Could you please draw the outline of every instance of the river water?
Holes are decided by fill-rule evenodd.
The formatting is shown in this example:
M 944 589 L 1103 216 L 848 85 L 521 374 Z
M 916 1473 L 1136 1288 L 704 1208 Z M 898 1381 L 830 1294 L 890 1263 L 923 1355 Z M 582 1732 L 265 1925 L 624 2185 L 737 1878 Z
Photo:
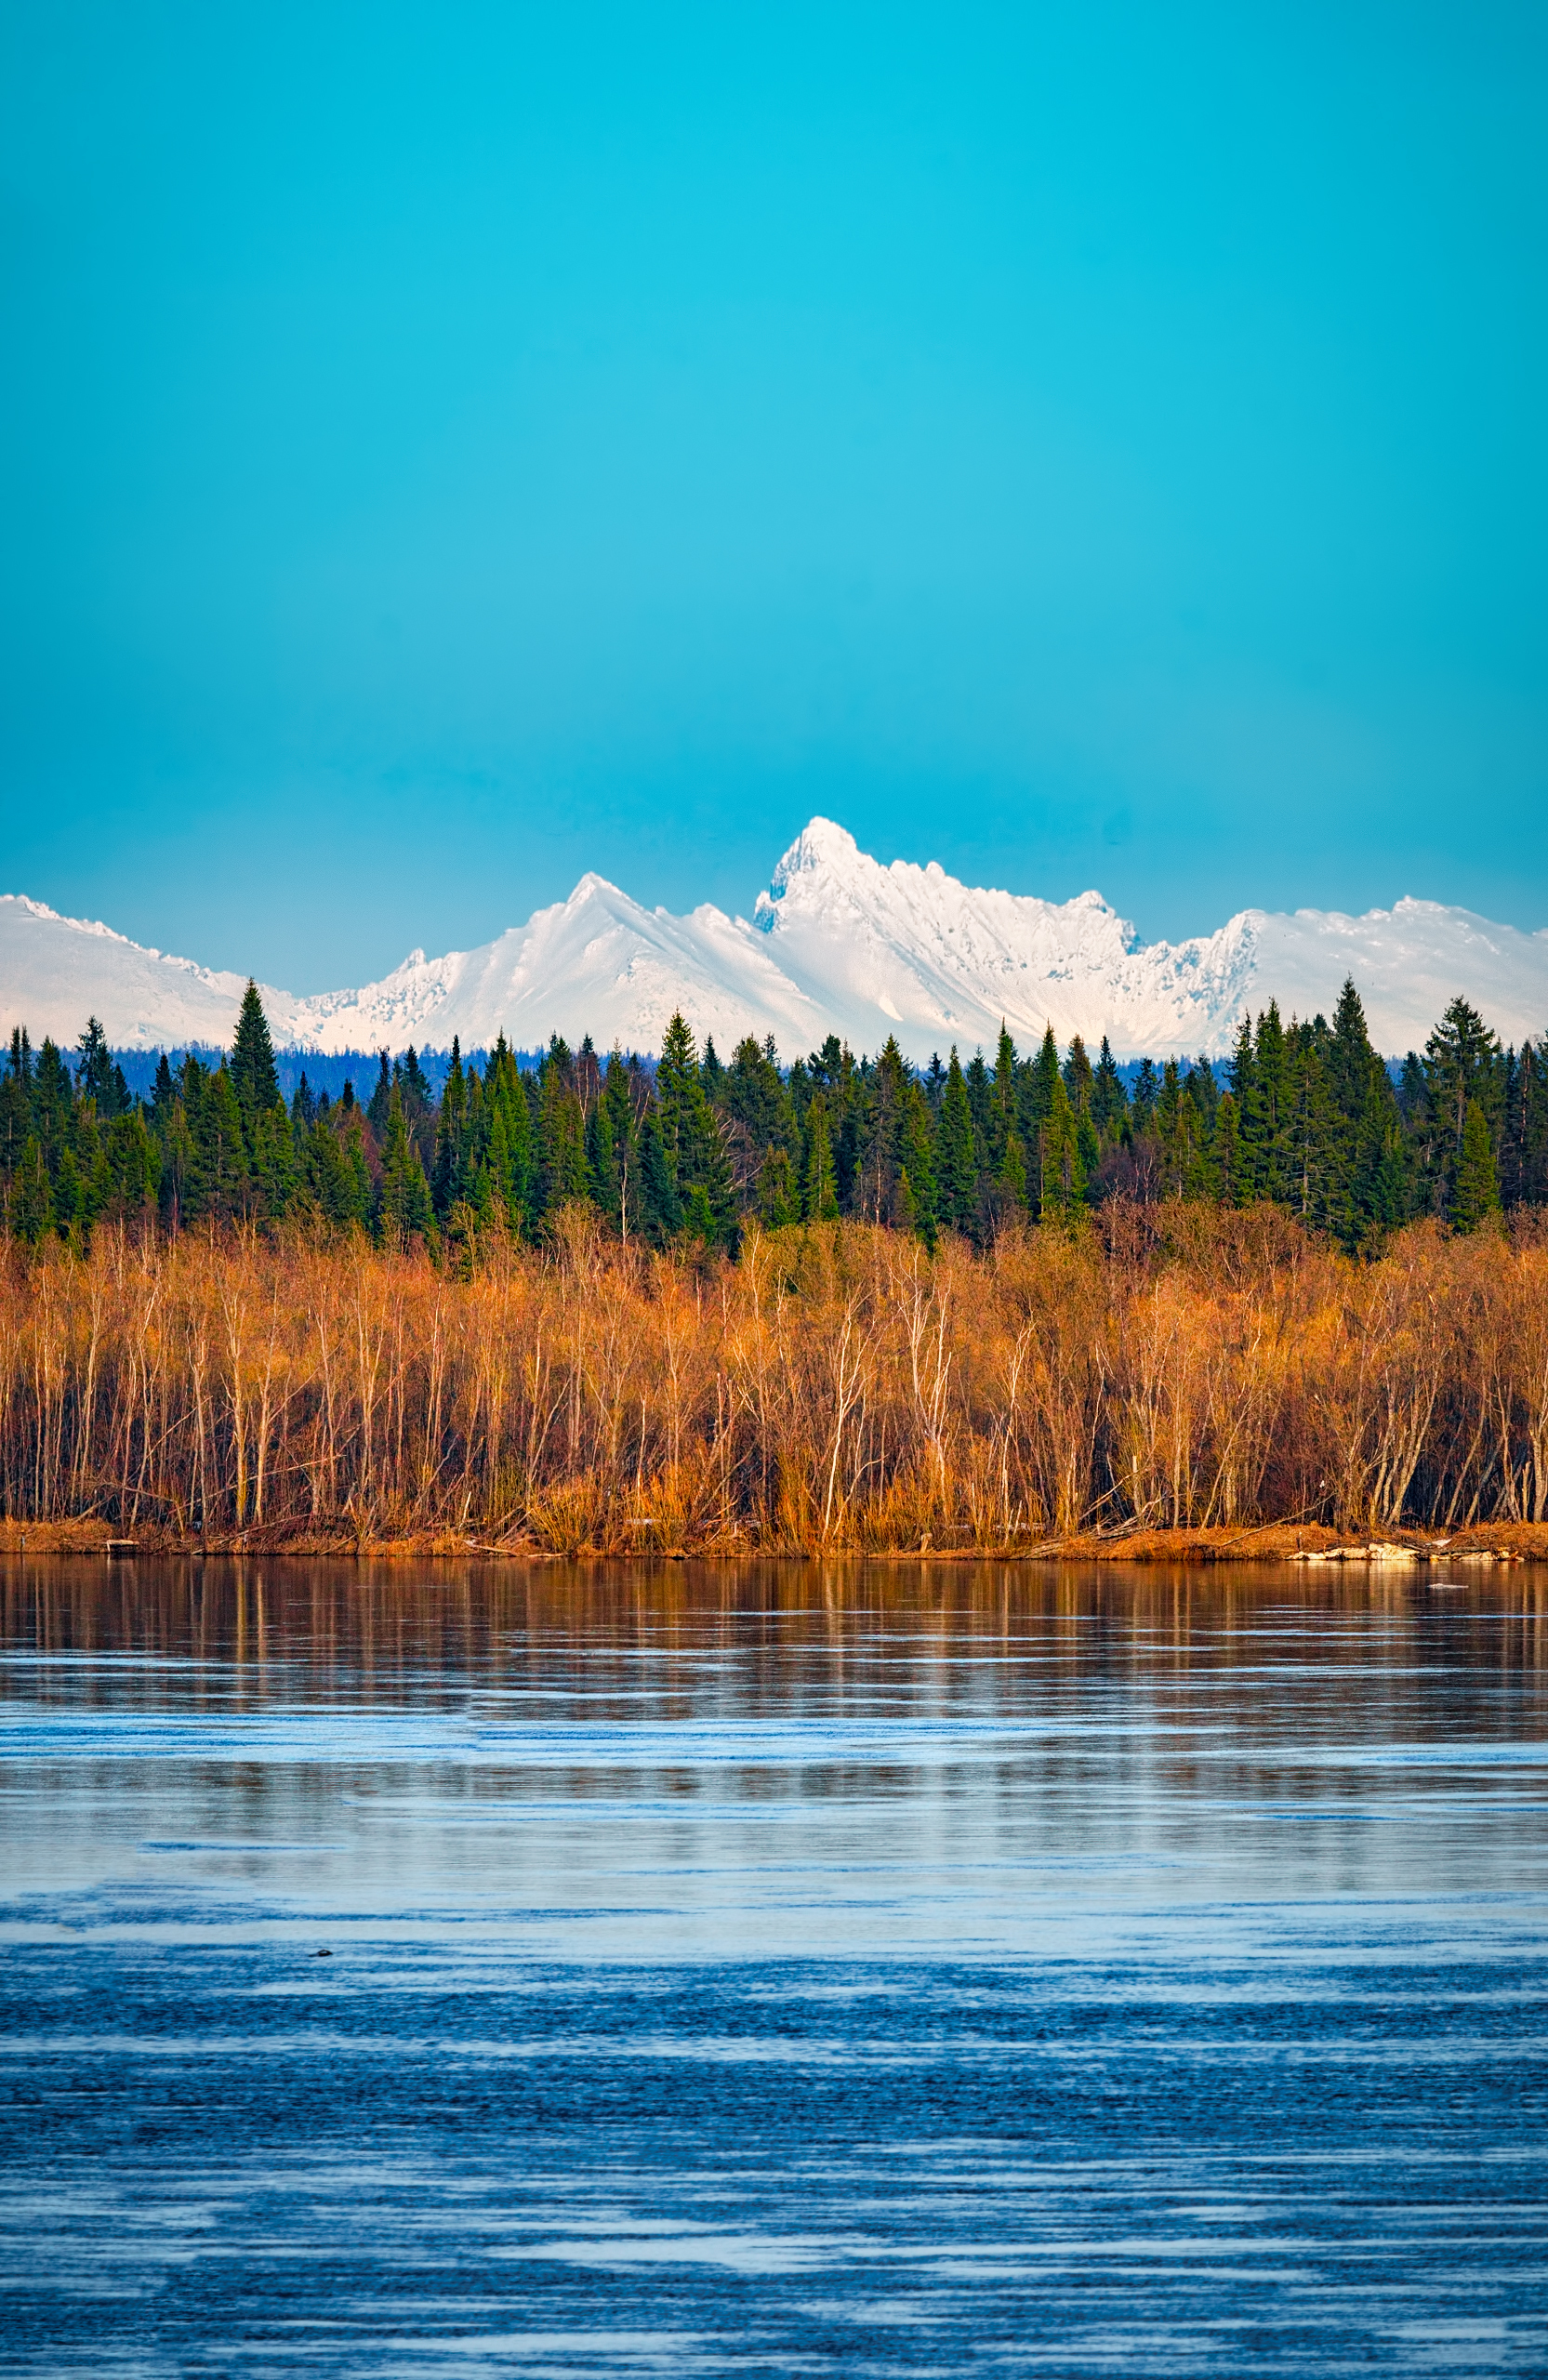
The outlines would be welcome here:
M 0 1565 L 2 2372 L 482 2380 L 492 2374 L 1457 2373 L 1548 2372 L 1548 1574 L 1525 1570 L 1417 1580 L 1277 1567 L 1184 1573 L 897 1564 L 551 1567 L 11 1560 Z

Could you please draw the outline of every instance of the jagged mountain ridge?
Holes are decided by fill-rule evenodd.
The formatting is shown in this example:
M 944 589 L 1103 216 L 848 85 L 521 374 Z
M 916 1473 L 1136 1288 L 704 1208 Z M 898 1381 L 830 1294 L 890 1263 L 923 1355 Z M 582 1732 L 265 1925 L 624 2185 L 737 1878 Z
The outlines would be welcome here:
M 841 826 L 815 818 L 785 854 L 749 919 L 705 905 L 684 918 L 643 907 L 598 875 L 585 875 L 571 894 L 477 949 L 430 959 L 417 950 L 378 983 L 308 998 L 261 986 L 277 1040 L 324 1050 L 489 1044 L 500 1031 L 520 1047 L 589 1031 L 599 1045 L 655 1049 L 674 1008 L 725 1050 L 745 1033 L 771 1034 L 787 1057 L 836 1031 L 858 1050 L 876 1050 L 891 1032 L 911 1058 L 993 1044 L 1002 1018 L 1024 1048 L 1052 1025 L 1059 1038 L 1108 1037 L 1118 1056 L 1226 1051 L 1241 1013 L 1276 997 L 1286 1014 L 1330 1011 L 1346 972 L 1360 985 L 1376 1044 L 1393 1053 L 1420 1044 L 1449 998 L 1462 990 L 1510 1039 L 1548 1029 L 1548 931 L 1528 934 L 1447 905 L 1407 899 L 1356 919 L 1334 912 L 1241 912 L 1211 935 L 1148 945 L 1093 891 L 1063 904 L 961 884 L 936 863 L 876 863 Z M 91 1012 L 121 1048 L 229 1041 L 245 979 L 143 947 L 101 925 L 66 919 L 23 895 L 0 895 L 0 1025 L 73 1040 Z

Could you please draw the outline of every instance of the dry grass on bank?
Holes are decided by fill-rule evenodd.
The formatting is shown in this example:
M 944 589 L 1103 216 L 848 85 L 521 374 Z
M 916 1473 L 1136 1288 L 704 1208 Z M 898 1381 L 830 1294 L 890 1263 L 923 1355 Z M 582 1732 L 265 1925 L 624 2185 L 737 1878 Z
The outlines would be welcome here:
M 1413 1226 L 1368 1266 L 1317 1246 L 1274 1210 L 1114 1210 L 1080 1242 L 1049 1230 L 1007 1237 L 987 1256 L 950 1244 L 933 1261 L 903 1236 L 847 1224 L 751 1237 L 739 1263 L 708 1268 L 611 1243 L 584 1214 L 562 1217 L 551 1250 L 494 1250 L 466 1280 L 366 1247 L 189 1235 L 174 1244 L 101 1232 L 88 1259 L 6 1251 L 0 1269 L 0 1542 L 101 1544 L 109 1535 L 273 1551 L 787 1552 L 1160 1554 L 1240 1559 L 1356 1539 L 1508 1532 L 1515 1550 L 1548 1553 L 1548 1243 Z

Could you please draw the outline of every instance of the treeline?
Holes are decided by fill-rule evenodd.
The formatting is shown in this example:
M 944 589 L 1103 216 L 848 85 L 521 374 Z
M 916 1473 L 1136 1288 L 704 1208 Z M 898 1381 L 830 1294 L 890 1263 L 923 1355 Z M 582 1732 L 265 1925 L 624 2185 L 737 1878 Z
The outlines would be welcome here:
M 98 1515 L 126 1530 L 312 1548 L 415 1536 L 564 1552 L 1031 1549 L 1081 1530 L 1292 1522 L 1361 1531 L 1548 1520 L 1548 1229 L 1528 1217 L 1504 1233 L 1461 1236 L 1432 1221 L 1407 1225 L 1372 1259 L 1348 1257 L 1278 1210 L 1111 1198 L 1080 1232 L 1008 1227 L 982 1253 L 953 1234 L 933 1257 L 909 1234 L 849 1221 L 745 1233 L 738 1262 L 708 1263 L 690 1244 L 655 1251 L 572 1200 L 539 1251 L 503 1235 L 476 1266 L 254 1224 L 171 1235 L 104 1223 L 83 1256 L 54 1238 L 34 1252 L 0 1243 L 0 1512 L 24 1520 Z
M 1431 1216 L 1465 1234 L 1507 1210 L 1548 1204 L 1548 1040 L 1507 1049 L 1465 999 L 1454 999 L 1426 1043 L 1394 1074 L 1371 1046 L 1358 993 L 1346 982 L 1332 1019 L 1284 1024 L 1275 1005 L 1242 1025 L 1223 1085 L 1209 1061 L 1144 1063 L 1127 1085 L 1105 1040 L 1093 1060 L 1078 1037 L 1062 1052 L 1050 1030 L 1029 1057 L 1003 1032 L 995 1054 L 911 1067 L 891 1039 L 878 1056 L 855 1058 L 836 1038 L 783 1069 L 772 1042 L 745 1038 L 726 1064 L 674 1016 L 656 1064 L 554 1040 L 536 1069 L 523 1070 L 502 1039 L 479 1068 L 454 1050 L 438 1100 L 413 1050 L 395 1061 L 382 1053 L 368 1097 L 317 1095 L 303 1078 L 286 1104 L 260 999 L 249 985 L 230 1057 L 161 1062 L 149 1098 L 132 1096 L 94 1019 L 72 1058 L 16 1032 L 0 1088 L 0 1195 L 7 1234 L 33 1246 L 55 1236 L 82 1250 L 100 1221 L 158 1217 L 171 1233 L 205 1220 L 359 1228 L 382 1245 L 458 1254 L 496 1240 L 539 1241 L 565 1208 L 590 1207 L 619 1241 L 734 1251 L 749 1220 L 768 1230 L 848 1219 L 893 1227 L 933 1248 L 944 1231 L 985 1248 L 1018 1221 L 1071 1224 L 1112 1199 L 1278 1207 L 1351 1252 L 1375 1253 L 1404 1223 Z

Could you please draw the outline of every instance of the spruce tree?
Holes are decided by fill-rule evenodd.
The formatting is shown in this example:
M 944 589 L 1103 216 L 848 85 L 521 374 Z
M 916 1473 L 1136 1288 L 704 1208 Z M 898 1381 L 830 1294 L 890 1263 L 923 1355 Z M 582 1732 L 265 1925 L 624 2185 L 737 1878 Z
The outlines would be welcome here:
M 1471 1004 L 1460 997 L 1452 1000 L 1427 1041 L 1424 1055 L 1424 1070 L 1432 1110 L 1443 1120 L 1459 1155 L 1462 1146 L 1468 1102 L 1476 1100 L 1488 1124 L 1503 1083 L 1500 1040 Z
M 0 1085 L 0 1171 L 9 1175 L 18 1165 L 23 1146 L 33 1129 L 31 1045 L 25 1031 L 17 1027 L 12 1034 L 9 1060 Z
M 711 1088 L 707 1072 L 706 1091 L 740 1130 L 743 1145 L 751 1152 L 762 1152 L 776 1144 L 791 1151 L 795 1123 L 786 1088 L 781 1080 L 771 1043 L 761 1046 L 749 1035 L 736 1047 L 730 1068 L 722 1071 L 718 1091 Z
M 1095 1074 L 1081 1037 L 1078 1032 L 1072 1039 L 1063 1070 L 1065 1084 L 1072 1106 L 1078 1117 L 1084 1104 L 1089 1107 L 1095 1088 Z M 1106 1052 L 1105 1036 L 1103 1047 Z
M 661 1142 L 674 1181 L 678 1178 L 680 1155 L 685 1156 L 691 1167 L 698 1099 L 703 1096 L 698 1078 L 694 1038 L 680 1010 L 673 1014 L 668 1025 L 656 1068 L 655 1096 Z
M 1362 1119 L 1369 1103 L 1373 1071 L 1380 1069 L 1380 1062 L 1369 1042 L 1363 1005 L 1352 977 L 1346 977 L 1340 992 L 1326 1055 L 1330 1089 L 1341 1114 L 1351 1124 Z
M 963 1073 L 973 1132 L 975 1193 L 979 1177 L 987 1170 L 993 1133 L 990 1078 L 981 1051 L 976 1051 Z
M 432 1204 L 438 1222 L 443 1223 L 466 1194 L 469 1152 L 466 1146 L 468 1088 L 461 1059 L 458 1037 L 454 1036 L 450 1062 L 436 1123 L 433 1161 L 430 1179 Z
M 351 1220 L 352 1185 L 343 1149 L 336 1132 L 326 1121 L 315 1120 L 306 1134 L 302 1154 L 304 1197 L 326 1223 L 339 1227 Z
M 483 1078 L 479 1139 L 473 1152 L 475 1174 L 486 1173 L 500 1223 L 518 1236 L 530 1229 L 537 1212 L 536 1139 L 524 1080 L 502 1033 L 489 1057 Z
M 800 1203 L 795 1174 L 788 1151 L 782 1145 L 770 1145 L 759 1172 L 756 1198 L 758 1218 L 767 1229 L 780 1229 L 800 1221 Z
M 1466 1102 L 1461 1146 L 1448 1215 L 1454 1229 L 1460 1233 L 1472 1233 L 1500 1213 L 1501 1206 L 1493 1149 L 1483 1107 L 1475 1098 Z
M 162 1170 L 159 1150 L 139 1107 L 116 1117 L 108 1130 L 105 1150 L 111 1183 L 111 1202 L 119 1213 L 130 1220 L 154 1211 Z
M 1012 1215 L 1025 1216 L 1028 1202 L 1028 1185 L 1025 1153 L 1019 1134 L 1012 1129 L 1008 1132 L 999 1166 L 998 1180 L 1004 1206 Z
M 919 1081 L 909 1081 L 905 1087 L 897 1144 L 900 1192 L 894 1198 L 894 1211 L 901 1227 L 914 1230 L 933 1252 L 936 1243 L 939 1197 L 934 1166 L 934 1136 L 927 1094 Z M 901 1184 L 906 1183 L 908 1214 L 906 1222 L 902 1213 Z
M 38 1053 L 32 1079 L 31 1110 L 33 1124 L 42 1146 L 46 1165 L 53 1171 L 70 1136 L 73 1102 L 73 1085 L 65 1062 L 51 1038 L 46 1038 Z
M 10 1181 L 7 1203 L 7 1225 L 12 1236 L 22 1243 L 35 1246 L 52 1230 L 54 1222 L 52 1190 L 41 1144 L 34 1134 L 28 1134 Z
M 93 1101 L 100 1117 L 109 1119 L 125 1112 L 129 1103 L 121 1070 L 114 1065 L 100 1022 L 92 1015 L 77 1042 L 76 1091 L 81 1099 Z
M 389 1052 L 384 1050 L 379 1052 L 378 1078 L 365 1108 L 365 1119 L 379 1142 L 386 1132 L 393 1086 L 393 1071 Z
M 805 1117 L 806 1147 L 801 1187 L 801 1218 L 808 1222 L 837 1221 L 840 1210 L 826 1097 L 820 1091 L 810 1100 Z
M 655 1077 L 661 1144 L 684 1217 L 685 1227 L 708 1243 L 734 1248 L 736 1235 L 736 1197 L 729 1155 L 720 1117 L 708 1100 L 695 1059 L 693 1037 L 679 1012 L 668 1024 Z
M 1057 1046 L 1051 1025 L 1046 1027 L 1038 1056 L 1033 1064 L 1029 1093 L 1028 1132 L 1041 1131 L 1055 1112 L 1057 1092 L 1065 1092 Z M 1070 1103 L 1065 1091 L 1064 1104 L 1069 1108 Z
M 536 1146 L 538 1207 L 543 1216 L 551 1216 L 561 1206 L 588 1197 L 590 1185 L 587 1161 L 585 1126 L 578 1097 L 571 1082 L 567 1051 L 562 1059 L 551 1048 L 540 1067 Z
M 1345 1146 L 1325 1051 L 1327 1028 L 1320 1035 L 1314 1025 L 1292 1027 L 1286 1039 L 1285 1109 L 1283 1123 L 1281 1196 L 1304 1224 L 1318 1228 L 1337 1228 L 1346 1210 Z
M 1070 1220 L 1084 1202 L 1085 1184 L 1080 1165 L 1076 1120 L 1062 1078 L 1055 1075 L 1050 1117 L 1042 1129 L 1040 1146 L 1039 1211 L 1042 1220 Z
M 421 1159 L 409 1132 L 400 1084 L 391 1084 L 382 1150 L 382 1174 L 379 1201 L 379 1230 L 384 1245 L 402 1250 L 417 1239 L 433 1242 L 435 1232 L 430 1188 Z
M 1452 1000 L 1426 1043 L 1422 1064 L 1428 1108 L 1428 1130 L 1422 1142 L 1421 1169 L 1427 1178 L 1428 1202 L 1432 1210 L 1450 1215 L 1454 1211 L 1469 1103 L 1477 1103 L 1491 1143 L 1502 1111 L 1503 1058 L 1499 1040 L 1471 1004 L 1460 997 Z
M 1131 1093 L 1130 1112 L 1131 1134 L 1134 1139 L 1146 1138 L 1154 1131 L 1157 1104 L 1161 1084 L 1149 1056 L 1141 1060 Z
M 972 1221 L 977 1204 L 977 1166 L 972 1112 L 957 1049 L 953 1046 L 948 1063 L 938 1129 L 936 1174 L 941 1222 L 959 1231 L 967 1232 Z
M 616 1047 L 609 1057 L 598 1105 L 605 1116 L 616 1188 L 614 1218 L 623 1237 L 639 1229 L 640 1205 L 636 1103 L 630 1070 Z
M 1017 1127 L 1017 1052 L 1003 1020 L 999 1032 L 992 1086 L 987 1158 L 991 1167 L 1001 1175 L 1007 1142 Z
M 1104 1035 L 1093 1076 L 1092 1093 L 1092 1119 L 1102 1145 L 1112 1145 L 1118 1139 L 1127 1117 L 1129 1102 L 1107 1037 Z
M 619 1228 L 621 1180 L 614 1142 L 612 1117 L 608 1104 L 599 1096 L 586 1111 L 585 1140 L 589 1192 L 594 1203 L 610 1224 Z
M 196 1095 L 188 1107 L 194 1144 L 195 1161 L 185 1221 L 193 1220 L 195 1212 L 220 1220 L 232 1219 L 248 1212 L 252 1188 L 243 1121 L 234 1085 L 224 1058 L 212 1074 L 185 1070 L 185 1098 L 192 1090 Z
M 256 983 L 249 979 L 243 999 L 230 1063 L 230 1078 L 250 1151 L 258 1117 L 270 1113 L 280 1102 L 279 1081 L 270 1030 Z
M 661 1132 L 658 1108 L 654 1097 L 648 1102 L 640 1122 L 637 1140 L 641 1232 L 655 1247 L 665 1246 L 683 1226 L 683 1210 L 672 1175 Z
M 901 1156 L 899 1144 L 908 1078 L 895 1038 L 890 1035 L 879 1058 L 864 1079 L 859 1169 L 861 1183 L 857 1202 L 862 1212 L 874 1223 L 891 1220 Z
M 1290 1170 L 1285 1146 L 1287 1052 L 1285 1035 L 1276 1000 L 1271 1000 L 1258 1019 L 1252 1051 L 1252 1064 L 1247 1090 L 1238 1092 L 1240 1133 L 1252 1163 L 1255 1188 L 1259 1196 L 1282 1202 L 1287 1200 Z

